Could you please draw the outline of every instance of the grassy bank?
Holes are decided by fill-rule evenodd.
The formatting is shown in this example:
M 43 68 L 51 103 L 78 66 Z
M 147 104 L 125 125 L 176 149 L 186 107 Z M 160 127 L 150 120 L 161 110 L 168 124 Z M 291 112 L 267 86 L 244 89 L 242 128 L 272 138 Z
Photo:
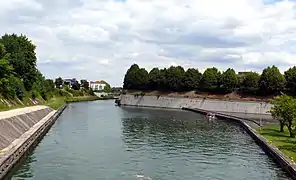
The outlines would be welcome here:
M 279 130 L 279 125 L 275 124 L 268 124 L 270 125 L 265 125 L 261 130 L 257 130 L 260 134 L 266 138 L 270 143 L 278 147 L 278 149 L 282 151 L 285 155 L 291 159 L 291 160 L 296 161 L 296 138 L 293 138 L 289 137 L 289 134 L 287 129 L 285 129 L 284 133 L 280 133 Z
M 69 103 L 75 102 L 92 101 L 98 100 L 101 99 L 95 96 L 79 96 L 75 97 L 59 97 L 50 99 L 47 103 L 44 104 L 53 108 L 53 109 L 57 109 L 64 105 L 64 104 Z

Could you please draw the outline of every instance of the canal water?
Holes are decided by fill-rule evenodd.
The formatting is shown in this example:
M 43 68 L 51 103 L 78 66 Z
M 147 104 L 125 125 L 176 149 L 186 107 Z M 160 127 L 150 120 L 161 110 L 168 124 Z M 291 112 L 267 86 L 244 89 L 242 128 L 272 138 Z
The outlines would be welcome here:
M 172 110 L 145 108 L 115 107 L 113 101 L 97 101 L 82 103 L 70 104 L 52 128 L 32 153 L 6 179 L 20 180 L 127 180 L 206 180 L 210 179 L 229 180 L 248 180 L 252 179 L 269 180 L 275 180 L 288 179 L 282 171 L 254 142 L 240 127 L 229 123 L 215 121 L 209 122 L 202 116 L 195 113 L 178 110 Z

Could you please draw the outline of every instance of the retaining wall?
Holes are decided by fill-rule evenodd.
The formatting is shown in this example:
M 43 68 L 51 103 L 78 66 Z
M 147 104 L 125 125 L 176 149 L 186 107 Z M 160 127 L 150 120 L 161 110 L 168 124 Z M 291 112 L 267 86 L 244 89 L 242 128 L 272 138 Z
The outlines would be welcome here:
M 122 95 L 119 97 L 121 105 L 139 106 L 148 107 L 172 108 L 177 108 L 179 109 L 184 107 L 189 108 L 196 108 L 205 110 L 210 111 L 214 111 L 235 116 L 248 119 L 259 119 L 272 120 L 272 116 L 268 112 L 272 106 L 271 104 L 265 102 L 245 101 L 233 101 L 209 99 L 193 98 L 180 98 L 160 96 L 144 96 L 126 95 Z
M 46 106 L 37 106 L 19 109 L 10 111 L 0 112 L 0 147 L 1 151 L 0 156 L 0 179 L 2 179 L 8 172 L 17 162 L 33 145 L 37 144 L 39 139 L 41 139 L 44 135 L 50 128 L 62 112 L 66 107 L 66 105 L 56 111 Z

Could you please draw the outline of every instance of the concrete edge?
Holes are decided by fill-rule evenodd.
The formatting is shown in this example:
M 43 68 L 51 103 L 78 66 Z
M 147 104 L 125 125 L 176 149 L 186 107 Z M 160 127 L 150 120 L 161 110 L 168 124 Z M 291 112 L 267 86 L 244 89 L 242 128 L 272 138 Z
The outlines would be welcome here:
M 65 109 L 68 105 L 69 104 L 65 104 L 56 111 L 52 111 L 55 113 L 48 113 L 51 115 L 45 117 L 41 120 L 43 124 L 38 124 L 38 123 L 28 130 L 34 132 L 26 132 L 23 137 L 18 139 L 13 142 L 15 148 L 12 149 L 8 151 L 5 155 L 0 158 L 0 179 L 3 179 L 7 174 L 14 166 L 20 159 L 20 158 L 36 145 L 37 145 L 42 138 L 48 131 Z M 17 143 L 19 144 L 14 144 Z
M 210 98 L 193 97 L 183 97 L 175 96 L 177 97 L 171 96 L 158 95 L 161 97 L 174 98 L 182 99 L 180 98 L 185 99 L 202 99 L 213 100 L 222 101 L 237 102 L 244 102 L 251 103 L 258 102 L 256 103 L 260 102 L 259 103 L 261 102 L 265 104 L 269 104 L 268 101 L 261 101 L 249 100 L 251 101 L 247 100 L 240 100 L 226 99 Z M 148 95 L 144 94 L 146 95 L 138 95 L 141 96 L 146 96 L 153 97 L 157 97 L 157 95 Z M 130 95 L 128 96 L 134 96 L 134 94 L 122 94 L 122 96 Z
M 254 130 L 254 129 L 250 127 L 247 123 L 243 122 L 243 119 L 233 117 L 225 115 L 220 114 L 216 115 L 217 117 L 223 119 L 227 119 L 231 121 L 233 121 L 239 124 L 254 140 L 263 150 L 266 153 L 271 157 L 272 157 L 275 162 L 294 180 L 296 180 L 296 163 L 293 162 L 287 157 L 276 147 L 268 142 L 269 141 Z M 195 112 L 201 114 L 205 114 L 209 112 L 209 111 L 202 110 L 198 109 L 182 108 L 183 109 L 189 111 Z

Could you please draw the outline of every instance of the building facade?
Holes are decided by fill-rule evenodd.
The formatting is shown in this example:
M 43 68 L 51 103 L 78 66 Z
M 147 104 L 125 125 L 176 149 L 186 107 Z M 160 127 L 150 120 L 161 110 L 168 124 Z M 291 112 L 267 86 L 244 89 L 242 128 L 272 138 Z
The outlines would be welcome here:
M 92 89 L 94 91 L 103 91 L 106 85 L 106 83 L 102 81 L 93 81 L 95 82 L 91 81 L 89 84 L 90 89 Z

